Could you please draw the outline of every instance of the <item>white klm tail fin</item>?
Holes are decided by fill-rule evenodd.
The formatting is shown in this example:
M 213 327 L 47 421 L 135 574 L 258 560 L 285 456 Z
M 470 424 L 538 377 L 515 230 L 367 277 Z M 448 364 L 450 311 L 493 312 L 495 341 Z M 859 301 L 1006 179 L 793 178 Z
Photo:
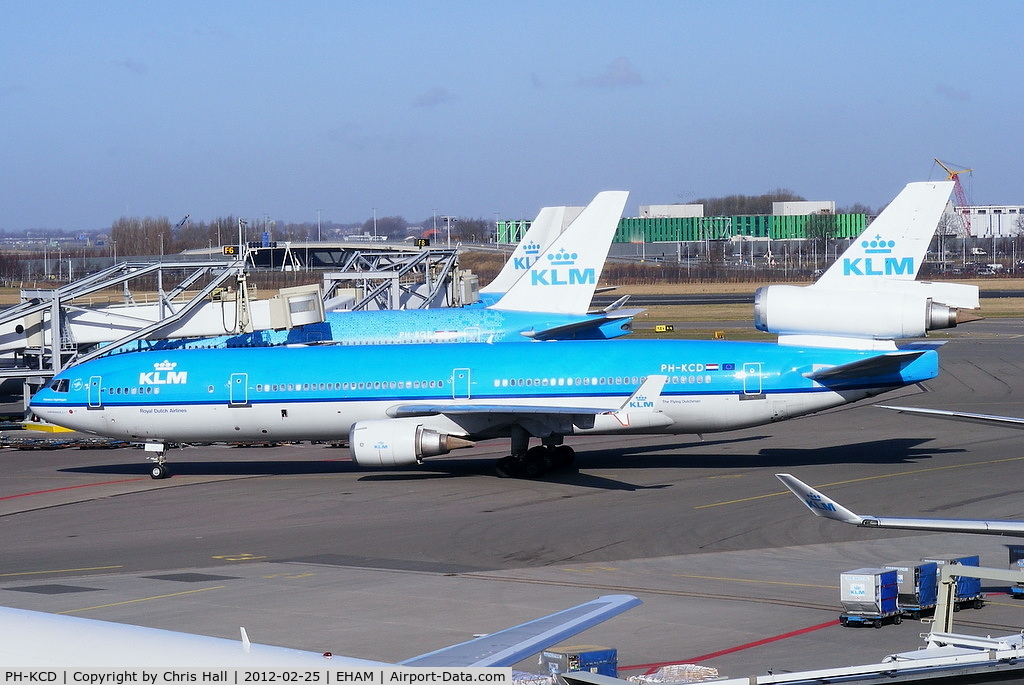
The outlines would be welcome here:
M 836 289 L 875 288 L 879 281 L 913 281 L 916 277 L 954 185 L 951 181 L 909 183 L 900 193 L 817 281 L 813 288 Z
M 500 295 L 506 292 L 541 255 L 562 230 L 567 207 L 544 207 L 540 211 L 495 279 L 478 291 L 482 294 Z
M 618 226 L 628 195 L 627 191 L 606 191 L 598 194 L 565 231 L 554 240 L 545 252 L 519 279 L 492 308 L 513 311 L 539 311 L 555 313 L 583 315 L 587 313 L 607 256 L 611 241 Z

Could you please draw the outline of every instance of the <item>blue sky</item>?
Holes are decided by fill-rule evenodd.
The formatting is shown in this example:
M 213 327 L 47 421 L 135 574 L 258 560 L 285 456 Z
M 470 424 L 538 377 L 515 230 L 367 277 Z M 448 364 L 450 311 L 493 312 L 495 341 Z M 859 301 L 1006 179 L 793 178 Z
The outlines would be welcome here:
M 264 217 L 283 222 L 344 221 L 399 215 L 416 222 L 434 213 L 490 218 L 530 218 L 543 205 L 584 204 L 602 189 L 631 190 L 626 215 L 636 215 L 638 206 L 788 188 L 810 199 L 883 206 L 908 182 L 941 178 L 932 157 L 975 169 L 966 186 L 974 203 L 1024 203 L 1021 167 L 1024 58 L 1019 2 L 643 2 L 335 2 L 298 0 L 287 2 L 61 2 L 0 0 L 0 164 L 0 229 L 98 229 L 123 216 Z

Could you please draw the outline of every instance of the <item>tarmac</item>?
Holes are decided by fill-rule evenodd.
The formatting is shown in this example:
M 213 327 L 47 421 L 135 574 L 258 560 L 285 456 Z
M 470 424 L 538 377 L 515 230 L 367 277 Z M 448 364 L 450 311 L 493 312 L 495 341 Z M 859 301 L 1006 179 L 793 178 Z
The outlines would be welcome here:
M 309 444 L 256 447 L 200 446 L 170 453 L 172 479 L 151 480 L 143 451 L 135 449 L 0 449 L 0 605 L 233 638 L 244 625 L 251 641 L 393 662 L 522 622 L 607 593 L 635 593 L 645 604 L 573 638 L 572 643 L 617 647 L 620 676 L 638 675 L 668 663 L 698 663 L 732 677 L 878 662 L 887 654 L 919 648 L 928 624 L 908 619 L 881 629 L 840 627 L 839 576 L 843 571 L 930 556 L 980 554 L 982 566 L 1007 568 L 1009 537 L 868 530 L 815 518 L 772 475 L 789 471 L 861 514 L 1024 519 L 1020 488 L 1024 467 L 1019 431 L 901 415 L 872 405 L 897 403 L 1024 417 L 1024 320 L 978 321 L 944 336 L 940 378 L 852 407 L 747 430 L 704 436 L 614 436 L 570 440 L 577 451 L 576 468 L 534 480 L 498 479 L 492 468 L 507 446 L 496 440 L 411 469 L 365 471 L 352 466 L 345 449 Z M 989 586 L 984 609 L 957 612 L 954 630 L 981 635 L 1017 633 L 1024 624 L 1024 602 L 1011 600 L 1004 587 Z M 533 658 L 516 667 L 537 672 Z

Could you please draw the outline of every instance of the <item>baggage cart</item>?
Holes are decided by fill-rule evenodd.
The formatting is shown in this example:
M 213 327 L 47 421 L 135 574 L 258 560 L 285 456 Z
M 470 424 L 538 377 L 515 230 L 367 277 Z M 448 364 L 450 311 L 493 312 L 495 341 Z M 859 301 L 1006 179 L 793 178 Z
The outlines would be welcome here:
M 958 575 L 952 611 L 957 612 L 964 608 L 981 609 L 984 605 L 984 596 L 981 590 L 981 582 L 980 578 L 963 575 Z M 941 555 L 928 557 L 921 560 L 935 562 L 940 568 L 946 564 L 957 564 L 967 567 L 980 567 L 980 559 L 978 555 Z
M 898 590 L 897 604 L 903 614 L 915 618 L 920 618 L 922 614 L 933 612 L 937 602 L 938 580 L 938 566 L 935 562 L 927 561 L 905 561 L 886 564 L 883 568 L 896 571 Z
M 896 570 L 879 568 L 863 568 L 842 573 L 840 581 L 840 600 L 844 611 L 840 615 L 840 623 L 844 626 L 871 625 L 876 628 L 881 628 L 884 623 L 891 622 L 898 624 L 902 622 L 902 612 L 897 604 L 898 588 Z

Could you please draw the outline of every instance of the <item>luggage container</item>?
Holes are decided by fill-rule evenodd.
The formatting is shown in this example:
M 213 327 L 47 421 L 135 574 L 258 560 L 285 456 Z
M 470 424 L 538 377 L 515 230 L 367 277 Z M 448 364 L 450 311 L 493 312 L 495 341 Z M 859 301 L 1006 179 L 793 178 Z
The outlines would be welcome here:
M 542 662 L 546 671 L 552 675 L 562 673 L 576 671 L 586 671 L 617 678 L 617 649 L 593 645 L 579 645 L 554 648 L 542 651 Z
M 964 575 L 958 575 L 953 605 L 953 611 L 959 611 L 963 608 L 981 609 L 984 605 L 984 596 L 981 591 L 981 579 Z M 920 560 L 926 562 L 935 562 L 939 568 L 947 564 L 956 564 L 964 566 L 980 567 L 980 559 L 978 555 L 944 555 L 940 556 L 933 556 Z
M 840 623 L 844 626 L 868 624 L 880 629 L 884 622 L 891 621 L 898 624 L 902 622 L 902 613 L 897 603 L 898 591 L 897 570 L 878 568 L 863 568 L 842 573 L 840 581 L 840 600 L 844 611 L 840 615 Z
M 1009 570 L 1022 570 L 1022 580 L 1010 586 L 1010 591 L 1011 598 L 1018 599 L 1024 598 L 1024 546 L 1016 545 L 1008 545 L 1009 559 Z
M 903 614 L 917 619 L 925 612 L 934 611 L 937 599 L 937 583 L 938 565 L 934 562 L 921 562 L 908 561 L 886 564 L 883 568 L 896 571 L 898 590 L 897 605 Z

